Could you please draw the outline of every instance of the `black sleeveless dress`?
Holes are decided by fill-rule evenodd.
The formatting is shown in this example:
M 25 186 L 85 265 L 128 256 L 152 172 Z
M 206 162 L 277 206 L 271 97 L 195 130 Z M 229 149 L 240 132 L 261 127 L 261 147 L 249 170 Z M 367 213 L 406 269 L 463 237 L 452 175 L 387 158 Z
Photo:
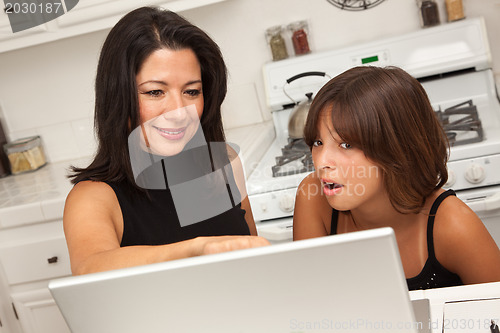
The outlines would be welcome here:
M 224 174 L 227 184 L 223 181 L 220 187 L 214 182 L 212 198 L 230 192 L 231 203 L 228 207 L 218 211 L 204 214 L 204 210 L 210 208 L 210 202 L 204 206 L 192 203 L 189 197 L 184 196 L 182 201 L 186 202 L 187 207 L 203 217 L 197 223 L 182 224 L 178 214 L 182 214 L 180 210 L 176 210 L 175 199 L 175 187 L 186 182 L 196 182 L 202 177 L 220 169 L 222 164 L 227 166 L 229 161 L 225 152 L 225 144 L 219 147 L 219 163 L 214 158 L 214 149 L 209 150 L 211 163 L 200 163 L 200 156 L 208 152 L 206 147 L 195 148 L 173 157 L 163 158 L 153 163 L 141 172 L 137 179 L 141 179 L 142 184 L 149 184 L 143 192 L 133 191 L 126 182 L 106 182 L 115 192 L 122 212 L 124 227 L 121 246 L 144 245 L 160 245 L 173 243 L 202 236 L 243 235 L 250 235 L 250 231 L 245 219 L 245 210 L 241 208 L 241 199 L 239 193 L 235 188 L 234 176 L 230 167 L 224 168 Z M 154 177 L 148 177 L 158 184 L 152 184 L 149 180 L 144 181 L 144 175 L 148 176 L 148 173 Z M 182 169 L 182 173 L 178 171 L 172 173 L 172 169 Z M 197 197 L 196 186 L 192 196 Z M 210 218 L 205 219 L 205 215 Z
M 435 255 L 433 235 L 433 230 L 435 215 L 442 201 L 447 197 L 451 195 L 456 195 L 454 191 L 450 189 L 439 196 L 432 205 L 427 224 L 427 238 L 428 258 L 421 272 L 417 276 L 407 279 L 408 289 L 413 290 L 447 287 L 463 285 L 463 283 L 458 275 L 448 270 L 440 264 Z M 332 235 L 337 233 L 338 218 L 338 211 L 333 209 L 331 221 L 331 233 Z

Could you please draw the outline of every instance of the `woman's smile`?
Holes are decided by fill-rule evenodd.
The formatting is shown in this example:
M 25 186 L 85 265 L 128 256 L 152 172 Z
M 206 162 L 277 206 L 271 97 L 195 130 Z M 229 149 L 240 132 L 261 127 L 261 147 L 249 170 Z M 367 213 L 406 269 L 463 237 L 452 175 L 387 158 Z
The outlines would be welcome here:
M 159 133 L 161 136 L 169 140 L 179 140 L 183 138 L 186 132 L 187 127 L 177 128 L 162 128 L 155 126 L 153 126 Z

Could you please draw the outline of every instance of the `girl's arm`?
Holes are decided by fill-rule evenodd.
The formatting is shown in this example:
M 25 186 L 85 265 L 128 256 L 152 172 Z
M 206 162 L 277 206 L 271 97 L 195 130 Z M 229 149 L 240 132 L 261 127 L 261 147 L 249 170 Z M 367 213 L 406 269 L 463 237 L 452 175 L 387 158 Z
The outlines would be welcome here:
M 464 284 L 473 284 L 500 281 L 500 251 L 497 245 L 482 222 L 474 212 L 464 203 L 459 199 L 455 197 L 448 197 L 451 199 L 443 201 L 436 215 L 436 220 L 434 228 L 434 240 L 436 256 L 443 266 L 459 275 Z
M 315 171 L 302 180 L 297 190 L 294 213 L 293 220 L 293 241 L 298 240 L 330 235 L 330 221 L 332 210 L 325 198 L 323 194 L 320 180 L 317 177 Z
M 120 247 L 121 238 L 123 231 L 123 222 L 118 201 L 113 191 L 107 184 L 100 182 L 84 181 L 74 186 L 66 201 L 63 220 L 64 228 L 70 257 L 72 273 L 75 275 L 148 264 L 200 255 L 227 251 L 260 246 L 270 244 L 264 238 L 251 236 L 228 236 L 202 237 L 171 244 L 155 246 L 140 246 Z

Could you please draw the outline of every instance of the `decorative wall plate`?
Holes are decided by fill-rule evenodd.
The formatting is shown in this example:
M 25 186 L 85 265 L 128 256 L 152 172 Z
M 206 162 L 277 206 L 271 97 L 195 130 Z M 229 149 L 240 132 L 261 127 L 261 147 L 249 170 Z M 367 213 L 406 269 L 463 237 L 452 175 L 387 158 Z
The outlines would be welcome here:
M 329 3 L 341 9 L 352 11 L 359 11 L 368 9 L 373 7 L 381 3 L 386 0 L 327 0 Z

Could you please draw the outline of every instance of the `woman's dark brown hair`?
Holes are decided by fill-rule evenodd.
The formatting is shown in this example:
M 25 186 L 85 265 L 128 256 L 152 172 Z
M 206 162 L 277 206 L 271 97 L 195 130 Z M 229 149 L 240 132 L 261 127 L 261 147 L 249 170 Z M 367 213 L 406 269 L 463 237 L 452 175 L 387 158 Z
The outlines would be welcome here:
M 153 7 L 142 7 L 127 14 L 112 28 L 103 45 L 98 64 L 95 85 L 95 128 L 98 144 L 97 152 L 93 161 L 87 168 L 73 168 L 72 184 L 84 180 L 107 181 L 116 182 L 125 180 L 131 186 L 136 188 L 130 162 L 128 146 L 128 137 L 132 129 L 140 125 L 139 108 L 136 81 L 136 75 L 147 57 L 157 50 L 167 48 L 172 50 L 191 49 L 196 55 L 201 68 L 204 103 L 204 109 L 200 122 L 206 141 L 225 142 L 220 108 L 227 92 L 227 70 L 220 50 L 216 43 L 203 31 L 175 13 Z
M 393 207 L 398 211 L 404 213 L 416 213 L 420 211 L 427 197 L 436 189 L 441 187 L 446 183 L 448 176 L 446 165 L 448 157 L 448 141 L 443 129 L 434 112 L 424 89 L 418 81 L 400 68 L 394 67 L 383 68 L 366 66 L 359 66 L 351 69 L 330 80 L 318 93 L 310 108 L 304 132 L 306 143 L 311 146 L 316 138 L 320 116 L 325 112 L 329 113 L 333 127 L 340 137 L 349 144 L 362 150 L 366 157 L 378 165 L 382 171 L 383 180 Z

